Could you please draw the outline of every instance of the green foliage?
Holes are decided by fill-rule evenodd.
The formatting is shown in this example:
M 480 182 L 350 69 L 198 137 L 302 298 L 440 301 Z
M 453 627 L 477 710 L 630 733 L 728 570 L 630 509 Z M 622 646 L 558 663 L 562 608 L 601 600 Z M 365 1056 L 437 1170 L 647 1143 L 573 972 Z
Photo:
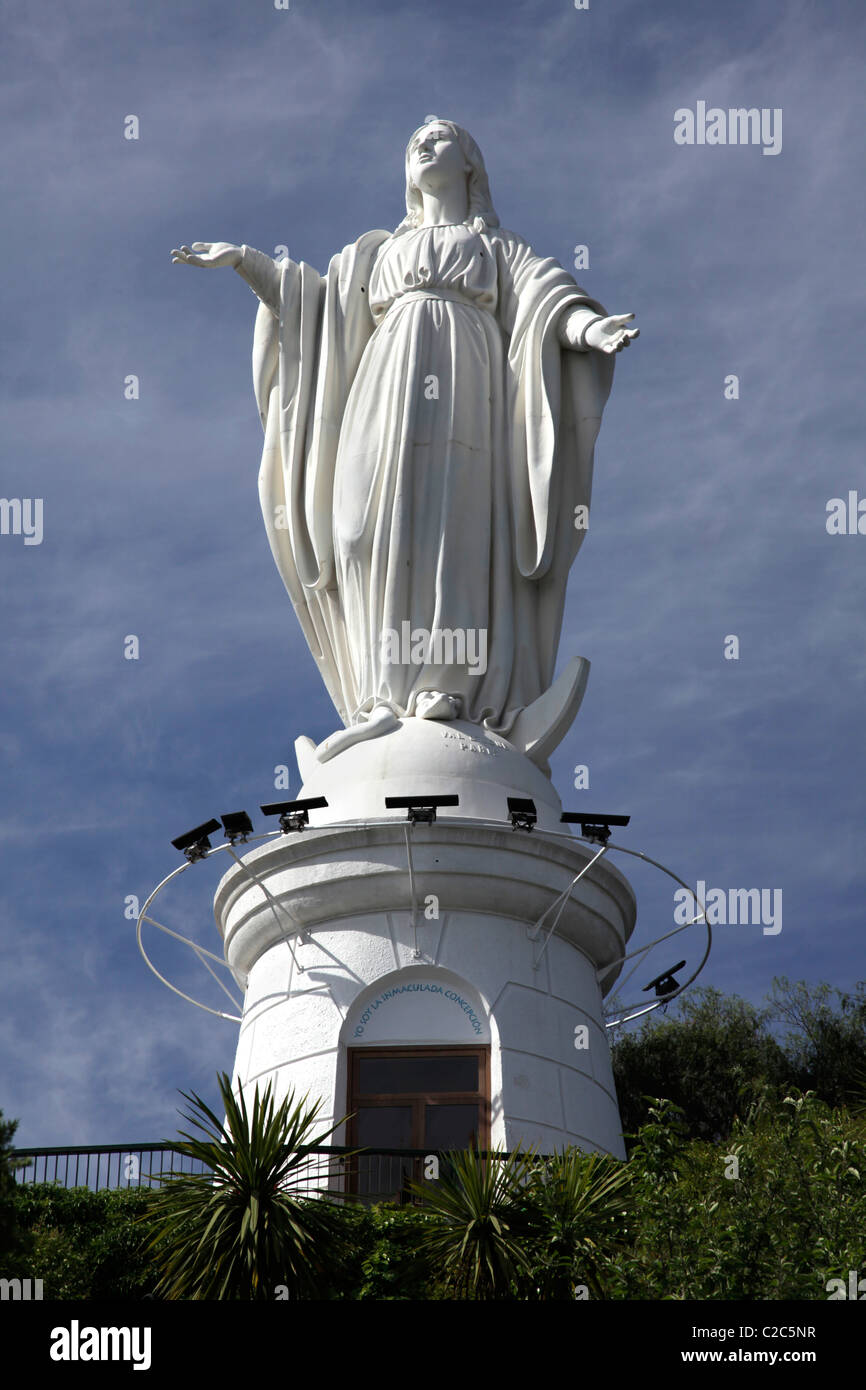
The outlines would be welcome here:
M 593 1299 L 824 1300 L 828 1280 L 866 1269 L 866 1134 L 862 1121 L 807 1094 L 753 1105 L 723 1145 L 687 1138 L 683 1114 L 668 1101 L 654 1101 L 628 1164 L 571 1149 L 546 1161 L 520 1154 L 509 1160 L 484 1160 L 470 1153 L 454 1155 L 443 1179 L 422 1188 L 425 1204 L 417 1208 L 320 1200 L 310 1203 L 321 1217 L 311 1269 L 315 1280 L 291 1288 L 292 1295 L 339 1300 L 419 1300 L 491 1298 L 532 1301 L 573 1298 L 576 1284 L 587 1285 Z M 159 1273 L 145 1250 L 139 1218 L 155 1209 L 163 1194 L 142 1189 L 97 1192 L 46 1185 L 20 1187 L 16 1195 L 19 1221 L 36 1243 L 20 1277 L 43 1278 L 46 1298 L 137 1298 L 154 1289 Z M 259 1296 L 274 1298 L 296 1247 L 290 1230 L 288 1248 L 277 1242 L 269 1281 Z M 251 1281 L 226 1286 L 225 1297 L 250 1297 Z M 224 1264 L 220 1246 L 205 1243 L 217 1272 Z M 204 1179 L 211 1198 L 220 1190 Z
M 440 1299 L 448 1296 L 446 1288 L 427 1255 L 427 1245 L 431 1232 L 431 1217 L 421 1208 L 413 1206 L 397 1207 L 386 1203 L 364 1209 L 368 1244 L 368 1251 L 362 1265 L 362 1279 L 354 1297 L 364 1300 L 395 1301 Z
M 65 1189 L 58 1184 L 22 1184 L 16 1198 L 20 1221 L 30 1234 L 32 1246 L 24 1275 L 42 1279 L 45 1299 L 74 1300 L 96 1299 L 115 1300 L 140 1299 L 152 1291 L 155 1281 L 153 1266 L 145 1253 L 141 1229 L 135 1224 L 153 1198 L 148 1188 L 92 1191 L 86 1188 Z
M 312 1133 L 321 1102 L 309 1108 L 303 1099 L 295 1104 L 292 1093 L 276 1108 L 269 1084 L 261 1097 L 257 1086 L 250 1115 L 243 1099 L 234 1096 L 227 1073 L 218 1078 L 226 1116 L 224 1124 L 197 1095 L 183 1095 L 193 1108 L 185 1117 L 207 1136 L 202 1140 L 186 1132 L 176 1150 L 208 1167 L 204 1174 L 172 1175 L 156 1195 L 146 1217 L 153 1233 L 149 1244 L 160 1272 L 158 1295 L 171 1299 L 274 1299 L 277 1287 L 286 1288 L 290 1297 L 317 1297 L 328 1285 L 328 1259 L 339 1258 L 340 1229 L 332 1204 L 297 1191 L 309 1187 L 311 1156 L 302 1148 L 321 1145 L 337 1125 L 319 1134 Z
M 421 1206 L 366 1205 L 350 1198 L 308 1197 L 309 1161 L 303 1152 L 333 1132 L 311 1135 L 319 1108 L 256 1094 L 250 1114 L 220 1077 L 225 1123 L 193 1094 L 191 1119 L 204 1138 L 185 1135 L 178 1149 L 208 1166 L 204 1176 L 177 1176 L 162 1190 L 89 1191 L 49 1185 L 15 1187 L 9 1162 L 14 1123 L 0 1121 L 0 1276 L 42 1278 L 47 1298 L 139 1298 L 152 1291 L 171 1298 L 274 1298 L 280 1285 L 294 1298 L 397 1301 L 450 1299 L 569 1300 L 583 1284 L 595 1299 L 824 1300 L 828 1281 L 866 1270 L 866 998 L 862 984 L 853 995 L 779 980 L 766 1010 L 706 989 L 683 1001 L 678 1013 L 619 1041 L 613 1054 L 625 1125 L 637 1132 L 629 1163 L 572 1149 L 545 1160 L 519 1150 L 508 1158 L 484 1159 L 470 1151 L 446 1156 L 439 1181 L 414 1187 Z M 773 1021 L 789 1026 L 781 1043 L 770 1032 Z
M 612 1052 L 614 1074 L 624 1131 L 631 1135 L 647 1120 L 649 1096 L 665 1096 L 682 1110 L 689 1137 L 715 1140 L 731 1134 L 735 1119 L 762 1097 L 780 1100 L 790 1089 L 809 1090 L 830 1106 L 863 1104 L 866 1073 L 866 984 L 860 983 L 853 994 L 831 989 L 827 984 L 811 985 L 776 979 L 765 1007 L 759 1009 L 736 996 L 725 997 L 716 989 L 696 989 L 681 997 L 672 1016 L 660 1018 L 657 1013 L 637 1031 L 617 1039 Z M 781 1042 L 773 1033 L 773 1024 L 788 1025 Z
M 584 1285 L 593 1298 L 605 1297 L 610 1264 L 625 1238 L 630 1209 L 634 1170 L 612 1157 L 569 1148 L 536 1165 L 525 1198 L 529 1218 L 531 1273 L 526 1296 L 546 1300 L 573 1300 L 576 1285 Z
M 800 1088 L 814 1090 L 820 1099 L 832 1106 L 847 1104 L 862 1098 L 864 1077 L 866 1073 L 866 982 L 859 983 L 854 994 L 832 989 L 827 983 L 811 986 L 802 981 L 794 985 L 783 977 L 774 981 L 772 993 L 769 997 L 770 1009 L 775 1019 L 788 1025 L 785 1047 L 794 1084 Z
M 812 1300 L 826 1298 L 826 1280 L 866 1265 L 866 1146 L 859 1128 L 845 1112 L 832 1111 L 812 1094 L 796 1094 L 735 1124 L 729 1143 L 685 1142 L 683 1114 L 667 1100 L 654 1104 L 628 1165 L 635 1170 L 634 1215 L 630 1229 L 630 1253 L 618 1261 L 609 1296 L 630 1299 Z
M 21 1224 L 16 1199 L 15 1162 L 12 1156 L 12 1142 L 17 1126 L 17 1121 L 5 1120 L 0 1110 L 0 1277 L 11 1278 L 26 1277 L 24 1272 L 31 1242 Z
M 762 1092 L 775 1098 L 793 1079 L 792 1068 L 782 1048 L 769 1031 L 770 1009 L 760 1010 L 738 997 L 725 997 L 716 989 L 696 989 L 681 997 L 675 1017 L 647 1020 L 641 1029 L 616 1041 L 612 1054 L 614 1076 L 624 1131 L 631 1135 L 647 1120 L 647 1096 L 665 1096 L 682 1111 L 689 1136 L 713 1140 L 730 1134 L 734 1122 Z
M 526 1243 L 530 1228 L 523 1190 L 529 1180 L 535 1154 L 517 1149 L 507 1157 L 485 1159 L 471 1150 L 451 1152 L 443 1158 L 440 1178 L 433 1184 L 411 1184 L 412 1189 L 423 1201 L 430 1227 L 425 1249 L 431 1270 L 439 1268 L 445 1289 L 452 1297 L 471 1299 L 497 1299 L 509 1297 L 518 1279 L 528 1275 L 531 1265 Z

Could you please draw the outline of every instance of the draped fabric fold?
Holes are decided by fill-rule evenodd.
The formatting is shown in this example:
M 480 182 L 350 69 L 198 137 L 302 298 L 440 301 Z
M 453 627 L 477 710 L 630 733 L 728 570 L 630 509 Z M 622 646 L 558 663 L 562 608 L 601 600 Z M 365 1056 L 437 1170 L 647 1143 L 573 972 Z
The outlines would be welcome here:
M 462 716 L 506 734 L 521 710 L 545 692 L 553 681 L 568 573 L 585 532 L 575 527 L 575 508 L 590 503 L 594 443 L 614 372 L 612 356 L 563 350 L 557 332 L 564 309 L 579 304 L 604 312 L 555 261 L 539 259 L 522 239 L 498 227 L 473 230 L 464 226 L 422 228 L 401 236 L 372 230 L 332 259 L 325 277 L 303 263 L 263 264 L 262 277 L 273 276 L 273 308 L 262 302 L 256 323 L 253 358 L 254 383 L 265 436 L 259 482 L 261 504 L 272 553 L 332 700 L 344 724 L 362 722 L 376 705 L 386 704 L 400 716 L 412 713 L 421 690 L 444 690 L 461 700 Z M 472 628 L 485 633 L 485 666 L 428 660 L 411 663 L 382 651 L 381 636 L 408 623 L 411 631 Z

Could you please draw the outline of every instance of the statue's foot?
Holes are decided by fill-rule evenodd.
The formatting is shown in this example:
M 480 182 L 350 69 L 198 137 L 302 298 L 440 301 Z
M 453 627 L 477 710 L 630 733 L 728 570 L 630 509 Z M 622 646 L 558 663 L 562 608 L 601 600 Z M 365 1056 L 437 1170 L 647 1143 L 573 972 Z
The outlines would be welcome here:
M 416 717 L 428 719 L 443 720 L 452 720 L 459 717 L 460 707 L 460 702 L 457 698 L 438 691 L 424 691 L 417 696 L 414 713 Z
M 359 742 L 378 737 L 400 726 L 398 718 L 388 706 L 376 706 L 366 720 L 334 733 L 321 743 L 315 750 L 315 757 L 320 764 L 328 761 L 347 748 Z

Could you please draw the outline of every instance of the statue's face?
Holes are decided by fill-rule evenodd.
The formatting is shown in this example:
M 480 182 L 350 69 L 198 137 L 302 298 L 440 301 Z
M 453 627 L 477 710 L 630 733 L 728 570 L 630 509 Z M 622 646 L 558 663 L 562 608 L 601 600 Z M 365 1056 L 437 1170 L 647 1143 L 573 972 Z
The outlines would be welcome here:
M 433 191 L 454 180 L 464 178 L 470 167 L 467 163 L 456 137 L 449 127 L 439 122 L 432 122 L 420 130 L 414 138 L 409 153 L 409 172 L 412 182 L 423 191 Z

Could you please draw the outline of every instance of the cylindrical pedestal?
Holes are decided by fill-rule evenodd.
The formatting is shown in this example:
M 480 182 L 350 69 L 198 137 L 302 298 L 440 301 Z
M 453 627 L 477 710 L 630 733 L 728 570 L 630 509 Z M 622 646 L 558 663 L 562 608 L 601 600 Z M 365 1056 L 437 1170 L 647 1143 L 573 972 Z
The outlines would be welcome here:
M 249 1100 L 254 1085 L 273 1081 L 278 1099 L 290 1090 L 324 1101 L 320 1119 L 342 1120 L 357 1101 L 358 1053 L 369 1048 L 369 1057 L 454 1057 L 447 1049 L 479 1050 L 487 1095 L 486 1141 L 492 1146 L 536 1145 L 545 1154 L 569 1144 L 625 1156 L 596 972 L 622 956 L 635 920 L 635 900 L 626 878 L 604 857 L 575 886 L 548 940 L 554 913 L 537 929 L 538 920 L 592 857 L 592 847 L 564 837 L 510 829 L 462 819 L 460 810 L 434 823 L 410 826 L 402 819 L 347 828 L 316 828 L 280 837 L 250 852 L 223 877 L 216 894 L 215 912 L 230 967 L 248 982 L 235 1073 Z M 346 1143 L 344 1126 L 328 1142 Z M 609 971 L 604 984 L 610 989 L 618 972 Z M 387 1108 L 387 1095 L 369 1103 Z

